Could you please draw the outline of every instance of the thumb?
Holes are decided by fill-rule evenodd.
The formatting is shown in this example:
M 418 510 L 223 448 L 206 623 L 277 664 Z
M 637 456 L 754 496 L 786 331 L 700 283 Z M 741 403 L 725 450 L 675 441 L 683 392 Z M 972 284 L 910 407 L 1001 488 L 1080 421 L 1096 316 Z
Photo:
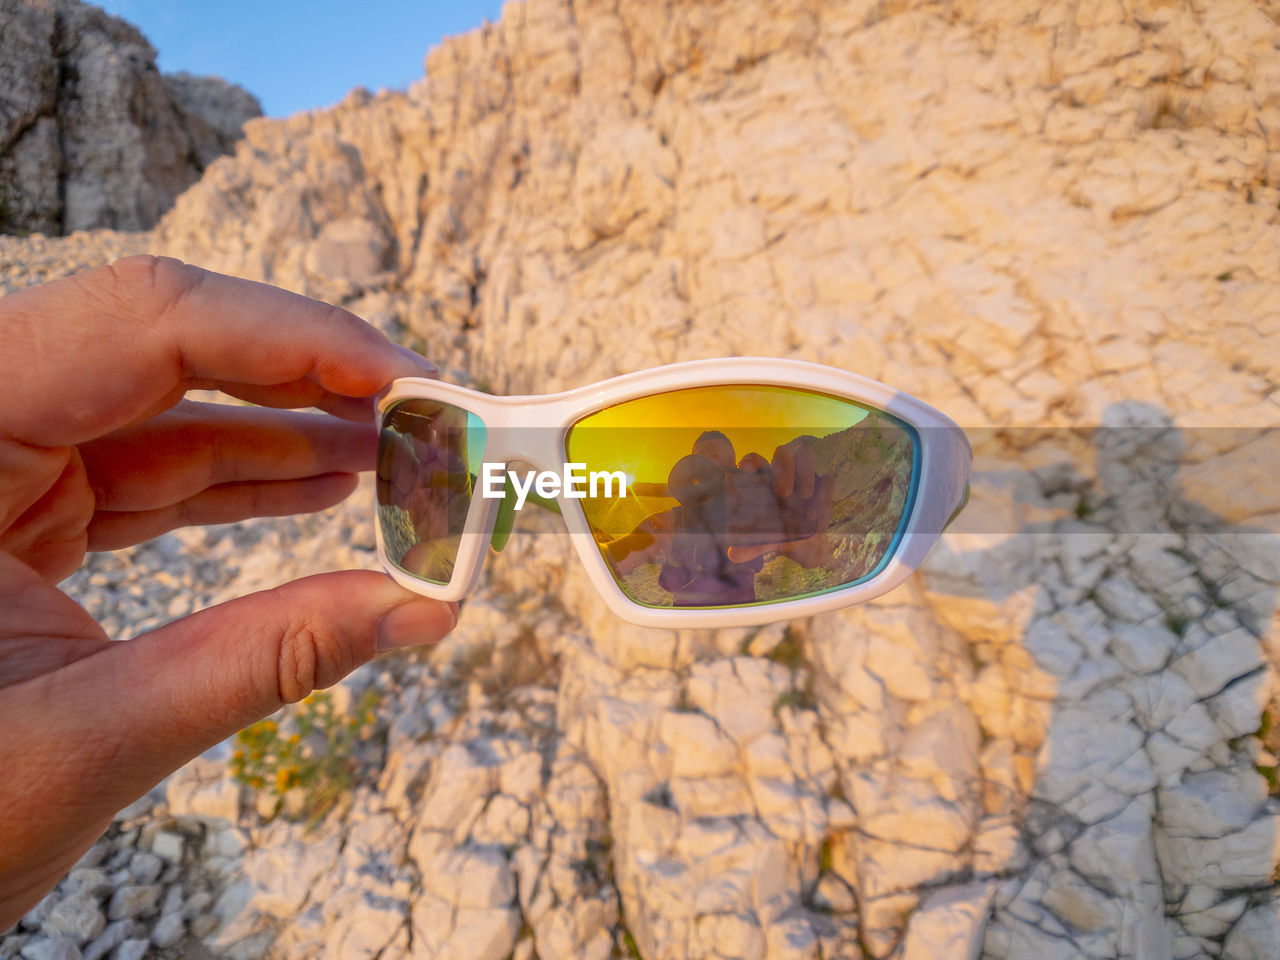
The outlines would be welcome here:
M 112 722 L 133 739 L 144 732 L 156 738 L 149 746 L 167 770 L 248 724 L 337 681 L 383 650 L 440 641 L 457 623 L 456 605 L 423 598 L 400 587 L 386 575 L 369 571 L 347 571 L 310 577 L 213 607 L 112 648 Z M 123 687 L 134 694 L 122 697 Z
M 251 722 L 338 680 L 383 649 L 438 641 L 456 625 L 456 606 L 423 598 L 401 588 L 385 575 L 365 570 L 322 574 L 221 604 L 126 642 L 105 644 L 103 650 L 47 676 L 38 695 L 44 707 L 27 714 L 34 735 L 59 748 L 58 772 L 74 778 L 67 788 L 76 796 L 96 795 L 108 816 L 151 787 L 178 766 Z

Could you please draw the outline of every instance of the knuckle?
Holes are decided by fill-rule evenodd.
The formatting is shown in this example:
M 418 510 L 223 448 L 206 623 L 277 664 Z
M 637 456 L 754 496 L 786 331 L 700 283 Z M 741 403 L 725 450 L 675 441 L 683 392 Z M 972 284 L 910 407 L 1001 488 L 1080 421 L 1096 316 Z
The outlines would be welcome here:
M 199 285 L 205 275 L 205 271 L 175 258 L 150 254 L 138 254 L 122 258 L 104 267 L 111 280 L 113 298 L 119 303 L 128 316 L 139 319 L 160 319 L 177 303 Z M 139 315 L 138 302 L 146 303 L 149 307 Z
M 323 641 L 320 631 L 303 617 L 287 624 L 281 636 L 277 665 L 278 690 L 281 701 L 285 703 L 297 702 L 307 696 L 316 688 Z

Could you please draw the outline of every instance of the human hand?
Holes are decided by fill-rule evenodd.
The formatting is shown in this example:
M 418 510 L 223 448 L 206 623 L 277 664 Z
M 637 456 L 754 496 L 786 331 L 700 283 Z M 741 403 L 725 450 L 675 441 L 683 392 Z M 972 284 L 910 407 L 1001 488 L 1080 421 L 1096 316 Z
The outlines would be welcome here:
M 12 925 L 55 884 L 110 823 L 112 816 L 182 763 L 246 725 L 342 677 L 381 649 L 438 640 L 456 623 L 456 606 L 422 599 L 378 572 L 352 571 L 315 576 L 214 607 L 123 643 L 112 643 L 93 618 L 54 585 L 78 568 L 86 550 L 124 547 L 178 526 L 318 510 L 343 500 L 356 486 L 356 472 L 372 468 L 377 439 L 371 397 L 398 376 L 434 376 L 434 367 L 346 312 L 268 286 L 210 273 L 167 258 L 133 258 L 0 299 L 0 770 L 0 932 Z M 214 389 L 268 407 L 317 407 L 334 416 L 184 402 L 189 389 Z
M 755 452 L 745 454 L 737 468 L 744 473 L 768 479 L 774 501 L 766 506 L 759 501 L 736 503 L 732 511 L 743 528 L 767 531 L 772 537 L 771 542 L 733 545 L 728 548 L 728 558 L 735 563 L 745 563 L 774 551 L 810 568 L 828 562 L 833 554 L 826 530 L 831 518 L 835 478 L 828 474 L 817 475 L 809 445 L 796 440 L 776 448 L 772 462 Z

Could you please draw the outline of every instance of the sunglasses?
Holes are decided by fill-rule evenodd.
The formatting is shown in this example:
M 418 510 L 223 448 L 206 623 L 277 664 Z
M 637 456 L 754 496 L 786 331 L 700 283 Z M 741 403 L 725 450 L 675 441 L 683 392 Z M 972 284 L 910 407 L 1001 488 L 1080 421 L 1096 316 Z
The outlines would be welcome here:
M 972 450 L 963 432 L 950 418 L 918 399 L 866 378 L 827 366 L 791 360 L 736 358 L 677 363 L 556 394 L 501 397 L 430 379 L 397 379 L 378 403 L 377 540 L 380 561 L 398 584 L 428 597 L 458 601 L 476 586 L 488 550 L 505 547 L 517 512 L 532 508 L 558 512 L 593 584 L 618 616 L 640 625 L 669 628 L 746 626 L 804 617 L 877 597 L 906 580 L 967 500 Z

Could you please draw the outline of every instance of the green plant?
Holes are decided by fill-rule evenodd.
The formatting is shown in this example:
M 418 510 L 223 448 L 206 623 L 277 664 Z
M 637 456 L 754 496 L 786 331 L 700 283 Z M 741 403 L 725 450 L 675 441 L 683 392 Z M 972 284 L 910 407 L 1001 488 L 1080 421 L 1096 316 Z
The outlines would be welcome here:
M 793 689 L 778 694 L 772 707 L 773 717 L 777 719 L 781 710 L 785 707 L 790 707 L 797 710 L 807 710 L 816 709 L 817 703 L 811 692 L 806 689 Z
M 833 839 L 830 836 L 823 841 L 819 851 L 819 874 L 827 874 L 832 872 L 834 859 L 833 848 Z
M 288 710 L 279 722 L 274 719 L 261 720 L 237 733 L 231 763 L 232 774 L 239 782 L 275 797 L 275 814 L 281 813 L 287 793 L 297 789 L 300 803 L 287 811 L 291 818 L 315 823 L 348 794 L 358 778 L 358 768 L 354 754 L 358 743 L 373 734 L 378 694 L 369 689 L 347 715 L 337 713 L 330 692 L 315 692 Z
M 642 960 L 637 944 L 631 932 L 626 929 L 622 929 L 622 938 L 623 946 L 626 951 L 626 957 L 630 960 Z
M 804 655 L 800 639 L 789 627 L 784 634 L 783 640 L 768 654 L 768 658 L 786 667 L 794 672 L 805 663 Z

